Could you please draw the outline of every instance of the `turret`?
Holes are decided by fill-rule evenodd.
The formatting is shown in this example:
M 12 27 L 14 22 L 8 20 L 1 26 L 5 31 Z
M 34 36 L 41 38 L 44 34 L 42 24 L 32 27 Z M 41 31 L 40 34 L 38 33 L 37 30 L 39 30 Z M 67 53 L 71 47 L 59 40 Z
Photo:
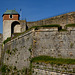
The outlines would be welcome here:
M 6 40 L 8 37 L 11 37 L 12 34 L 15 32 L 22 32 L 20 30 L 21 27 L 20 27 L 20 23 L 19 23 L 19 16 L 21 16 L 18 14 L 18 12 L 16 12 L 15 10 L 6 10 L 6 12 L 2 16 L 3 17 L 3 40 Z M 14 28 L 15 27 L 15 29 Z M 17 26 L 16 25 L 17 25 Z M 17 28 L 18 28 L 18 29 Z M 15 31 L 14 31 L 15 30 Z

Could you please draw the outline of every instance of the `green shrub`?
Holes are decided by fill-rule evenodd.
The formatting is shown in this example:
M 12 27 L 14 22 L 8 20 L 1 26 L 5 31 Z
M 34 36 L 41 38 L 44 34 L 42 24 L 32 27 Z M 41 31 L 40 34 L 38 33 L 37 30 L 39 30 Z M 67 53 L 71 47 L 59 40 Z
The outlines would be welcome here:
M 7 67 L 8 66 L 4 65 L 1 67 L 1 72 L 6 73 Z
M 11 40 L 11 37 L 9 37 L 2 43 L 4 44 Z

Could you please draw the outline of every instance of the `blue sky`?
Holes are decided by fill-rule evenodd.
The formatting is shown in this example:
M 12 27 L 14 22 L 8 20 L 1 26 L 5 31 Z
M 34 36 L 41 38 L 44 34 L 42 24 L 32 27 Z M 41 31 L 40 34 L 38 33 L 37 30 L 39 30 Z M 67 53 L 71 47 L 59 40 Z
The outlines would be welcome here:
M 5 9 L 11 10 L 16 9 L 17 12 L 20 13 L 20 9 L 22 9 L 22 19 L 25 19 L 25 17 L 27 21 L 35 21 L 47 18 L 49 18 L 49 17 L 58 15 L 69 12 L 75 11 L 75 0 L 1 0 L 0 3 L 0 33 L 4 32 L 3 31 L 3 23 L 2 14 L 7 10 Z

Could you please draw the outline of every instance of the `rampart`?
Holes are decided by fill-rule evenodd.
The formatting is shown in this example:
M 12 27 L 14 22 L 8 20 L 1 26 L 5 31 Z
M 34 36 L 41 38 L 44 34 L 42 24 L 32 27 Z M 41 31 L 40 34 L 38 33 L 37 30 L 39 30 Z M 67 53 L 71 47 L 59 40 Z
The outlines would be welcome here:
M 58 31 L 58 28 L 56 27 L 51 27 L 45 28 L 47 27 L 43 27 L 37 30 L 33 29 L 28 32 L 27 32 L 12 40 L 5 44 L 4 48 L 5 52 L 4 59 L 4 63 L 8 65 L 8 64 L 11 65 L 15 66 L 19 69 L 23 68 L 25 65 L 25 67 L 29 67 L 29 60 L 30 58 L 42 55 L 45 55 L 54 57 L 71 58 L 75 58 L 75 27 L 70 27 L 66 28 L 70 30 L 65 31 Z
M 32 31 L 30 31 L 18 37 L 13 40 L 12 40 L 5 44 L 4 51 L 5 49 L 4 61 L 3 62 L 7 65 L 12 66 L 13 64 L 13 68 L 15 66 L 19 69 L 23 69 L 24 67 L 29 68 L 30 62 L 31 61 L 29 61 L 31 57 L 29 49 L 32 47 L 32 38 L 33 40 L 32 35 Z
M 63 29 L 66 24 L 71 24 L 75 23 L 75 12 L 71 12 L 69 13 L 68 13 L 60 15 L 53 17 L 41 20 L 32 22 L 27 22 L 28 29 L 29 28 L 33 26 L 44 25 L 45 25 L 58 24 L 62 26 Z
M 27 68 L 28 69 L 29 69 L 31 65 L 30 60 L 35 57 L 43 55 L 41 56 L 49 56 L 57 58 L 64 58 L 75 59 L 75 27 L 67 27 L 67 30 L 63 31 L 58 31 L 58 27 L 41 27 L 37 29 L 34 28 L 29 31 L 24 33 L 17 37 L 6 43 L 4 47 L 4 56 L 3 63 L 9 66 L 12 66 L 13 68 L 14 70 L 14 68 L 18 69 L 19 73 L 20 71 L 23 72 L 20 70 L 25 70 L 27 72 L 29 71 L 25 69 Z M 55 75 L 59 74 L 60 75 L 60 72 L 60 71 L 64 73 L 66 72 L 68 73 L 69 71 L 74 72 L 75 68 L 74 67 L 75 65 L 67 65 L 66 63 L 64 67 L 64 64 L 59 66 L 60 65 L 53 65 L 46 63 L 41 63 L 35 62 L 37 63 L 33 63 L 32 70 L 35 71 L 31 74 L 34 75 L 41 75 L 41 74 L 45 75 L 48 74 L 46 75 L 50 74 L 54 75 L 55 74 Z M 57 72 L 59 72 L 59 73 L 55 73 Z M 25 74 L 28 75 L 30 74 Z M 68 74 L 63 74 L 66 75 Z M 66 66 L 66 70 L 65 68 Z

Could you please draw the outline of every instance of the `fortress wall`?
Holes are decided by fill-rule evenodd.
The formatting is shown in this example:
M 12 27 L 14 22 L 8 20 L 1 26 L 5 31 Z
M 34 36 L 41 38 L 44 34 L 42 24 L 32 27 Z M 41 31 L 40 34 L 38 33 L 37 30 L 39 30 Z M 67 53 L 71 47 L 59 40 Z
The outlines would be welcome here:
M 32 45 L 32 38 L 33 40 L 32 35 L 32 31 L 30 31 L 26 33 L 21 35 L 21 36 L 18 37 L 13 40 L 12 40 L 5 44 L 4 48 L 5 52 L 4 58 L 4 62 L 6 65 L 13 66 L 14 67 L 15 65 L 17 69 L 29 68 L 30 64 L 30 50 L 28 49 L 31 49 Z
M 37 23 L 35 22 L 27 22 L 28 29 L 29 28 L 31 28 L 33 26 L 37 26 Z
M 75 58 L 75 27 L 73 30 L 60 32 L 53 30 L 43 29 L 45 30 L 39 30 L 35 31 L 34 41 L 32 42 L 34 42 L 33 45 L 33 57 L 41 55 L 46 55 L 56 57 L 71 58 Z
M 4 63 L 7 65 L 15 66 L 19 69 L 22 69 L 24 67 L 28 68 L 30 64 L 30 59 L 31 57 L 35 57 L 41 55 L 45 55 L 54 57 L 71 58 L 75 58 L 75 29 L 74 27 L 72 31 L 72 27 L 70 31 L 68 31 L 58 32 L 58 28 L 56 27 L 51 27 L 53 28 L 49 27 L 51 28 L 41 28 L 38 30 L 34 30 L 34 29 L 24 34 L 23 34 L 16 38 L 12 40 L 5 44 L 4 48 L 5 52 L 4 59 Z M 9 53 L 8 51 L 9 49 Z
M 27 22 L 27 25 L 29 28 L 33 26 L 42 25 L 47 25 L 54 24 L 58 24 L 62 26 L 64 29 L 64 27 L 66 24 L 70 24 L 75 23 L 75 12 L 71 12 L 69 13 L 57 16 L 51 18 L 45 19 L 38 21 L 31 22 Z
M 32 66 L 33 66 L 32 69 L 33 70 L 32 75 L 74 75 L 75 73 L 75 65 L 69 65 L 65 64 L 61 65 L 52 64 L 54 65 L 47 63 L 45 63 L 41 62 L 43 63 L 39 62 L 37 63 L 33 63 Z

